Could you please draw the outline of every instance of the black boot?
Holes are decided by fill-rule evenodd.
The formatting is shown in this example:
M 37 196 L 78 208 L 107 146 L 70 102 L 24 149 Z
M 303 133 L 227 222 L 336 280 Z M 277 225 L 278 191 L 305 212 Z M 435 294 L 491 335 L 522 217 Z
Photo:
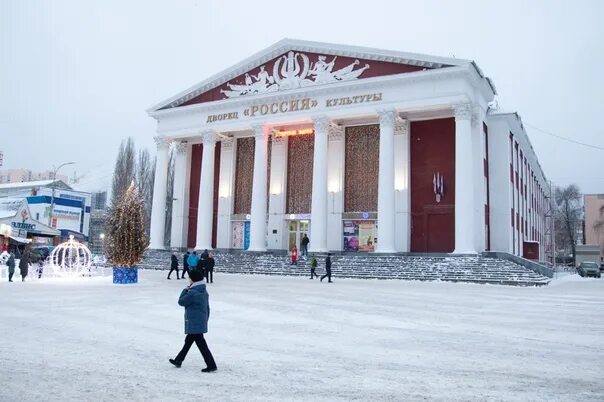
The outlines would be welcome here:
M 207 373 L 209 372 L 213 372 L 217 370 L 217 367 L 209 367 L 202 369 L 201 372 Z
M 169 362 L 175 366 L 175 367 L 180 368 L 182 363 L 183 362 L 178 361 L 174 359 L 169 359 Z

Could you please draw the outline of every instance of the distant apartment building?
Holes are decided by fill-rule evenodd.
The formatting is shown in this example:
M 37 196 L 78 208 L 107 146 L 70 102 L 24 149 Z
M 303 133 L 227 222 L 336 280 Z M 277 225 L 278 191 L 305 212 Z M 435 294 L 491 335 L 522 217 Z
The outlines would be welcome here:
M 27 169 L 4 169 L 0 171 L 0 184 L 17 183 L 34 181 L 51 180 L 55 179 L 54 172 L 50 171 L 46 171 L 38 172 Z M 68 179 L 66 175 L 57 174 L 56 179 L 67 183 Z
M 593 254 L 598 255 L 601 263 L 604 262 L 604 194 L 586 194 L 584 197 L 584 217 L 585 223 L 584 230 L 585 246 L 590 247 Z

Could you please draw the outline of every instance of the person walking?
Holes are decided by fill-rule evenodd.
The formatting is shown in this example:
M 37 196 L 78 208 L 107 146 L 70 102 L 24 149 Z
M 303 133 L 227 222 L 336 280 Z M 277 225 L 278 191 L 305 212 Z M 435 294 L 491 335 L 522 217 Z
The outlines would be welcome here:
M 314 279 L 315 276 L 318 277 L 320 276 L 316 274 L 316 269 L 318 265 L 318 263 L 316 257 L 313 255 L 311 258 L 311 275 L 310 279 Z
M 20 274 L 22 278 L 22 281 L 25 281 L 25 278 L 28 274 L 29 263 L 30 259 L 29 252 L 26 248 L 22 254 L 19 264 Z
M 331 276 L 331 268 L 332 264 L 331 259 L 331 253 L 328 253 L 328 254 L 325 261 L 326 270 L 326 274 L 322 276 L 321 275 L 320 281 L 322 282 L 327 276 L 328 280 L 328 283 L 332 283 Z
M 206 283 L 213 283 L 213 274 L 215 263 L 215 261 L 212 255 L 213 254 L 208 253 L 208 257 L 206 260 Z
M 297 265 L 298 249 L 294 246 L 291 251 L 291 264 L 289 265 Z
M 11 252 L 9 258 L 7 262 L 8 268 L 8 276 L 9 282 L 13 282 L 12 279 L 13 276 L 15 271 L 15 259 L 14 254 L 15 253 Z
M 308 245 L 310 241 L 306 233 L 305 233 L 301 241 L 302 256 L 308 256 Z
M 188 258 L 190 254 L 188 250 L 183 256 L 183 268 L 181 276 L 182 279 L 185 279 L 185 273 L 188 273 L 189 271 Z
M 206 365 L 202 372 L 212 372 L 217 370 L 217 366 L 204 337 L 204 333 L 208 333 L 208 322 L 210 313 L 209 298 L 203 279 L 203 274 L 200 269 L 190 270 L 189 276 L 191 281 L 190 285 L 181 292 L 178 302 L 179 305 L 185 307 L 185 333 L 186 335 L 183 347 L 176 357 L 168 361 L 176 367 L 180 368 L 192 344 L 196 344 L 202 355 Z
M 187 258 L 189 271 L 196 269 L 199 262 L 199 258 L 195 250 L 193 253 L 189 255 L 188 260 Z M 190 276 L 190 271 L 189 274 Z
M 180 279 L 179 275 L 178 264 L 177 252 L 175 251 L 174 251 L 171 256 L 171 268 L 167 277 L 168 280 L 172 279 L 170 277 L 173 271 L 176 271 L 176 275 L 178 280 Z

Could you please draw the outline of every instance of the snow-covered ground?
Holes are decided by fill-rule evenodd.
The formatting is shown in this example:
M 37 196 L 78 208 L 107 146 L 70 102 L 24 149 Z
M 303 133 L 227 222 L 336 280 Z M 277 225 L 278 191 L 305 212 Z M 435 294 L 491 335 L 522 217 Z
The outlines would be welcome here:
M 194 345 L 181 369 L 172 368 L 167 359 L 176 355 L 183 341 L 183 309 L 175 303 L 185 281 L 165 281 L 166 272 L 140 272 L 140 284 L 132 286 L 112 285 L 110 276 L 67 281 L 49 278 L 28 282 L 0 283 L 0 401 L 82 401 L 261 400 L 339 400 L 404 401 L 427 400 L 551 400 L 567 401 L 604 400 L 604 280 L 566 276 L 543 288 L 528 288 L 448 283 L 335 279 L 333 285 L 303 278 L 215 274 L 215 283 L 208 285 L 212 311 L 207 339 L 219 367 L 216 373 L 202 374 L 203 360 Z

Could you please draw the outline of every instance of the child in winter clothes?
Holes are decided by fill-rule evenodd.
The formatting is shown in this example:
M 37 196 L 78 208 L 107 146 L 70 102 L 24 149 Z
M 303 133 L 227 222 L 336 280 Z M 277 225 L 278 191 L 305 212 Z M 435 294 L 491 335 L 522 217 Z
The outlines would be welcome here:
M 203 357 L 207 367 L 201 370 L 203 372 L 212 372 L 217 370 L 216 364 L 204 338 L 204 333 L 207 333 L 207 325 L 210 313 L 209 300 L 209 296 L 206 290 L 206 286 L 203 282 L 204 275 L 202 271 L 198 269 L 194 269 L 189 272 L 189 276 L 191 281 L 190 285 L 182 291 L 178 301 L 179 305 L 185 307 L 185 342 L 183 348 L 174 359 L 168 359 L 175 367 L 180 367 L 193 343 L 195 342 Z

